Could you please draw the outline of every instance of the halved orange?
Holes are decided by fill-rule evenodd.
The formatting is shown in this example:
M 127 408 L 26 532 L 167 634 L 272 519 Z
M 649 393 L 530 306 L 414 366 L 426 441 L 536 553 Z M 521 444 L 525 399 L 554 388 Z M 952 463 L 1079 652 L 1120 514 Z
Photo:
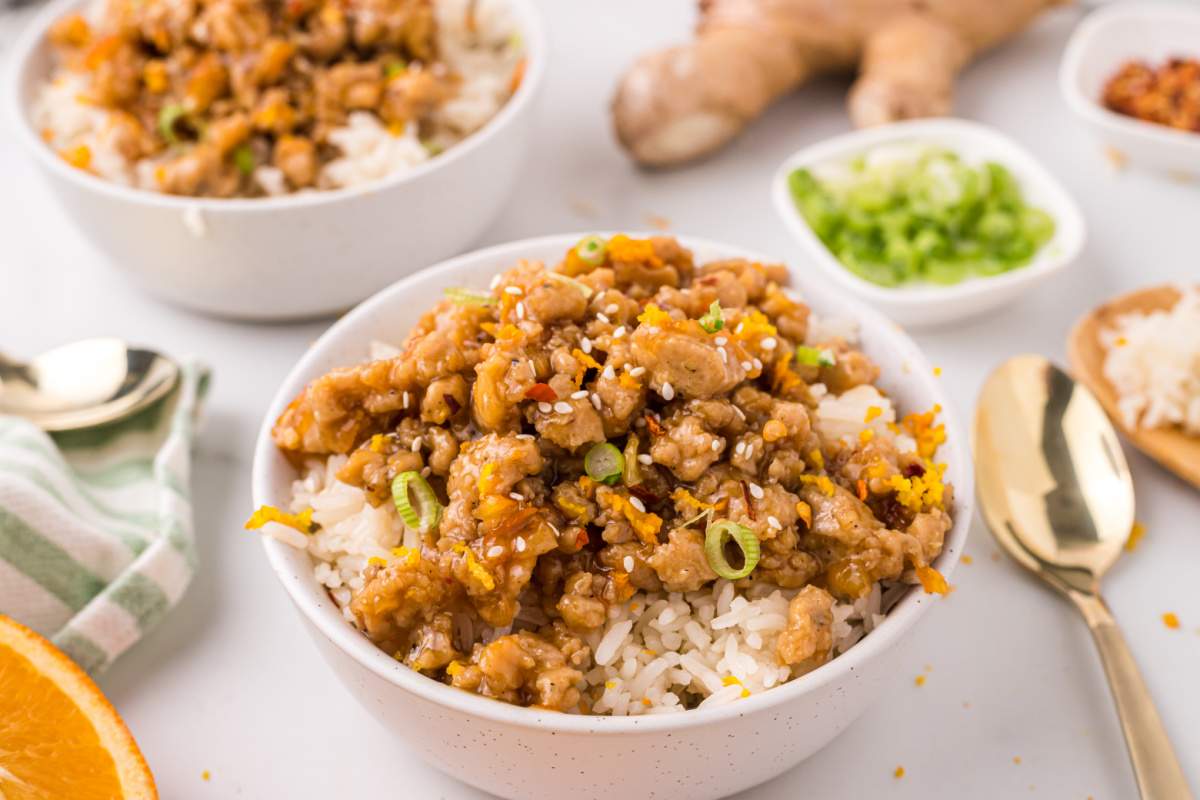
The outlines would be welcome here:
M 93 681 L 65 655 L 43 637 L 0 614 L 0 798 L 15 800 L 154 800 L 158 797 L 152 774 L 127 727 Z

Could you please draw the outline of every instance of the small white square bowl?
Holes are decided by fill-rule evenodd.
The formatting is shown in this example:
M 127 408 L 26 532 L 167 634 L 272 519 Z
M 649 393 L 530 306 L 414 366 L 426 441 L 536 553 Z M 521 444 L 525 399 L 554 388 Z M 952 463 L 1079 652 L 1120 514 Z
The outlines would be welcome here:
M 975 315 L 1007 303 L 1069 265 L 1079 255 L 1085 240 L 1085 224 L 1076 203 L 1054 177 L 1017 143 L 987 126 L 961 119 L 939 118 L 903 122 L 848 133 L 813 145 L 789 157 L 778 169 L 773 180 L 772 193 L 776 211 L 815 264 L 842 287 L 883 311 L 898 323 L 913 327 L 938 325 Z M 877 146 L 910 142 L 927 144 L 953 150 L 969 162 L 994 161 L 1006 167 L 1020 185 L 1026 202 L 1049 213 L 1056 223 L 1053 238 L 1041 247 L 1029 264 L 1000 275 L 969 278 L 956 285 L 879 286 L 851 273 L 814 233 L 793 202 L 787 178 L 796 168 L 849 160 Z
M 1104 8 L 1089 15 L 1077 26 L 1066 47 L 1059 71 L 1060 89 L 1070 109 L 1107 145 L 1140 166 L 1185 175 L 1200 176 L 1200 133 L 1184 131 L 1118 114 L 1104 107 L 1102 97 L 1105 84 L 1128 60 L 1140 60 L 1155 66 L 1174 56 L 1200 57 L 1200 6 L 1187 3 L 1126 2 Z

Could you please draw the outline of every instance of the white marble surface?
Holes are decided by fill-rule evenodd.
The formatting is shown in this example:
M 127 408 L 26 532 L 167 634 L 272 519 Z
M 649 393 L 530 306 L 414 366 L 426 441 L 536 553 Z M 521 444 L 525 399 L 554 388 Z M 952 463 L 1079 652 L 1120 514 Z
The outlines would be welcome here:
M 454 797 L 481 796 L 415 761 L 355 705 L 319 660 L 253 538 L 240 527 L 250 509 L 249 476 L 252 437 L 277 381 L 327 323 L 266 326 L 226 323 L 167 308 L 126 284 L 72 231 L 6 128 L 0 128 L 0 346 L 24 354 L 77 337 L 110 333 L 209 361 L 217 373 L 193 476 L 203 570 L 170 620 L 100 681 L 139 739 L 166 798 Z M 1003 561 L 977 521 L 953 594 L 916 630 L 905 668 L 882 701 L 821 754 L 744 798 L 965 797 L 1130 798 L 1136 795 L 1110 699 L 1085 629 L 1071 609 Z M 693 11 L 688 0 L 614 0 L 602 6 L 570 0 L 544 0 L 554 58 L 527 179 L 480 244 L 575 229 L 644 227 L 649 214 L 667 217 L 675 229 L 795 258 L 798 252 L 769 208 L 768 178 L 790 151 L 847 128 L 840 81 L 814 85 L 781 103 L 732 147 L 707 162 L 676 173 L 637 172 L 619 153 L 609 133 L 607 102 L 615 74 L 639 51 L 683 36 Z M 1062 359 L 1066 333 L 1075 317 L 1112 294 L 1148 283 L 1197 277 L 1200 187 L 1129 171 L 1116 174 L 1062 105 L 1055 86 L 1057 59 L 1078 12 L 1059 11 L 1043 20 L 1025 38 L 973 65 L 960 84 L 959 113 L 1001 127 L 1040 157 L 1078 199 L 1090 224 L 1091 239 L 1079 262 L 1037 294 L 999 313 L 948 329 L 919 334 L 966 420 L 985 372 L 1006 356 L 1031 350 Z M 1195 583 L 1200 559 L 1200 495 L 1130 450 L 1147 537 L 1111 574 L 1106 593 L 1136 653 L 1193 785 L 1200 788 L 1200 598 Z M 1183 628 L 1169 631 L 1159 618 L 1166 610 L 1178 613 Z M 16 26 L 11 19 L 0 30 L 1 44 Z

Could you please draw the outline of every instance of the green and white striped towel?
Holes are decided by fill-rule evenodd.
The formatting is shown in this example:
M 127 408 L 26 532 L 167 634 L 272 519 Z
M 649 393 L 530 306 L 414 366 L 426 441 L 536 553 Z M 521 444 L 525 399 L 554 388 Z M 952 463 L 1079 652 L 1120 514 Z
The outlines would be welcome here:
M 197 364 L 185 364 L 179 385 L 167 397 L 132 417 L 107 426 L 51 435 L 18 417 L 0 416 L 0 611 L 48 637 L 90 674 L 102 671 L 162 619 L 179 600 L 197 568 L 189 487 L 190 451 L 197 414 L 207 384 L 208 372 Z

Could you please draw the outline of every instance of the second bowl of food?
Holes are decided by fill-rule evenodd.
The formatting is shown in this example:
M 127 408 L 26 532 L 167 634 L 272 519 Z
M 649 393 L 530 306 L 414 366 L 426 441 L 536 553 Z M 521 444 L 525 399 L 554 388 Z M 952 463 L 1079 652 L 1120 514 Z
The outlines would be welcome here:
M 256 443 L 253 492 L 268 557 L 338 679 L 413 751 L 457 778 L 505 797 L 538 796 L 716 798 L 767 780 L 819 750 L 876 699 L 893 674 L 906 631 L 945 593 L 971 518 L 972 478 L 962 436 L 930 368 L 912 341 L 882 317 L 810 279 L 789 290 L 786 267 L 735 247 L 693 239 L 573 235 L 521 241 L 463 256 L 404 279 L 347 314 L 304 355 L 276 395 Z
M 1017 143 L 985 126 L 962 119 L 933 119 L 904 122 L 845 134 L 800 151 L 785 161 L 774 177 L 772 189 L 776 210 L 811 260 L 833 280 L 903 324 L 915 326 L 941 324 L 992 309 L 1010 301 L 1068 265 L 1080 253 L 1085 237 L 1084 221 L 1076 205 L 1057 180 Z
M 517 179 L 534 117 L 533 102 L 544 73 L 545 48 L 537 13 L 529 0 L 419 0 L 348 4 L 327 0 L 264 4 L 181 4 L 168 0 L 59 0 L 39 15 L 13 53 L 8 95 L 16 130 L 75 225 L 115 266 L 161 297 L 204 312 L 253 319 L 293 318 L 343 310 L 406 273 L 465 249 L 497 214 Z

